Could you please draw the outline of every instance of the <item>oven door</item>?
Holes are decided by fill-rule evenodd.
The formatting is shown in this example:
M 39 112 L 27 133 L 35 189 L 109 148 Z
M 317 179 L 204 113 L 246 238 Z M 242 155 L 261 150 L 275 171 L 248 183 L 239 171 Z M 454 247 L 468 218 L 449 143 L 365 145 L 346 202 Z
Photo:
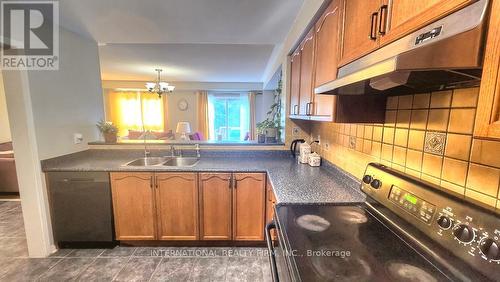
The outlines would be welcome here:
M 291 276 L 287 263 L 286 250 L 284 247 L 284 242 L 280 233 L 277 225 L 274 220 L 266 225 L 265 233 L 269 257 L 272 276 L 274 282 L 282 281 L 283 282 L 294 281 Z M 274 228 L 277 232 L 277 240 L 272 240 L 271 232 Z

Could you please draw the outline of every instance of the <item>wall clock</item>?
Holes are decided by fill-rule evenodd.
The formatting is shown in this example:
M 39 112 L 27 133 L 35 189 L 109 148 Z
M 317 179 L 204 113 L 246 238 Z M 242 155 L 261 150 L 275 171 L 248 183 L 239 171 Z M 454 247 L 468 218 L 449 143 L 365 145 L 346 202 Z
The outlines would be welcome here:
M 184 99 L 180 99 L 177 104 L 179 110 L 181 111 L 185 111 L 187 110 L 189 105 L 188 104 L 187 100 L 183 98 Z

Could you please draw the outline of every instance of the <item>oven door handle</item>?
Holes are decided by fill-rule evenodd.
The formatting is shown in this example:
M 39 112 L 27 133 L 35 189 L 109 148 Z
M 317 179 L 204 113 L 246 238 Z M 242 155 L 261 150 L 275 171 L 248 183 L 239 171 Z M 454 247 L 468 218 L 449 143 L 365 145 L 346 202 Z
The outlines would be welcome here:
M 274 221 L 275 220 L 273 220 L 266 225 L 265 230 L 265 234 L 268 251 L 269 255 L 271 270 L 274 282 L 279 282 L 279 280 L 277 270 L 276 261 L 273 244 L 272 245 L 271 231 L 272 229 L 276 229 L 276 225 Z

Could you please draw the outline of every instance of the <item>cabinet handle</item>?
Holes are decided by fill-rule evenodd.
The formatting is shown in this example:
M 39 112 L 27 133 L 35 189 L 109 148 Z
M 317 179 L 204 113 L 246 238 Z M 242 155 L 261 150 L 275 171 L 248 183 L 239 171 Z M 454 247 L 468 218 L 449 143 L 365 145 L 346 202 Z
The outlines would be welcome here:
M 314 103 L 310 102 L 306 104 L 306 115 L 312 115 L 312 109 L 311 111 L 312 105 Z
M 294 108 L 294 114 L 297 115 L 298 113 L 298 111 L 299 105 L 295 105 Z
M 376 40 L 376 25 L 375 27 L 377 20 L 378 16 L 378 12 L 373 12 L 371 15 L 371 25 L 370 29 L 369 38 L 372 40 Z M 374 33 L 374 29 L 375 31 L 375 36 Z
M 380 16 L 378 29 L 378 33 L 381 35 L 385 35 L 386 33 L 386 29 L 388 13 L 388 5 L 382 5 L 380 8 Z
M 155 182 L 155 188 L 158 189 L 159 187 L 158 181 L 158 177 L 156 177 L 154 178 Z
M 234 178 L 233 183 L 233 188 L 236 189 L 237 189 L 237 185 L 238 181 L 236 178 Z

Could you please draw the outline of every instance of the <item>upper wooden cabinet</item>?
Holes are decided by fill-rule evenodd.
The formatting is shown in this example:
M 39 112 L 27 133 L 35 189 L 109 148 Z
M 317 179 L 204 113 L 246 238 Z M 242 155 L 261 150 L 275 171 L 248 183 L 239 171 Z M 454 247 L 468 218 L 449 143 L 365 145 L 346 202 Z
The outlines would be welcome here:
M 156 238 L 154 191 L 154 173 L 110 173 L 111 181 L 113 205 L 116 237 L 117 240 L 152 240 Z
M 344 11 L 343 38 L 340 65 L 342 66 L 410 33 L 478 0 L 374 0 L 370 1 L 362 0 L 343 0 L 345 8 Z
M 314 56 L 314 47 L 315 43 L 314 28 L 309 31 L 309 32 L 303 41 L 300 46 L 301 55 L 300 76 L 300 80 L 299 111 L 299 115 L 312 115 L 312 110 L 311 104 L 313 97 L 313 78 Z
M 314 29 L 315 34 L 314 73 L 314 88 L 336 79 L 340 47 L 342 19 L 342 13 L 341 0 L 333 0 L 316 23 Z M 333 121 L 334 119 L 336 96 L 330 95 L 317 95 L 313 94 L 313 99 L 311 113 L 312 116 L 324 117 L 327 120 Z
M 339 54 L 341 33 L 342 17 L 340 4 L 341 0 L 333 0 L 316 23 L 314 30 L 316 39 L 315 54 L 315 81 L 314 88 L 336 79 L 337 75 L 337 69 Z
M 384 45 L 393 41 L 451 13 L 477 0 L 395 0 L 389 1 L 391 6 L 387 6 L 388 0 L 384 0 L 383 5 L 379 11 L 379 26 L 377 27 L 380 38 L 380 44 Z
M 234 181 L 233 188 L 234 188 L 233 197 L 233 240 L 254 241 L 259 241 L 264 240 L 265 212 L 265 174 L 261 173 L 235 173 L 233 177 Z
M 200 239 L 205 240 L 232 240 L 232 210 L 231 206 L 232 198 L 232 181 L 230 173 L 201 173 L 199 182 L 201 223 L 200 228 Z
M 301 58 L 300 47 L 291 55 L 291 68 L 290 91 L 290 110 L 289 115 L 298 115 L 299 113 L 300 86 L 300 66 Z
M 197 240 L 199 232 L 198 229 L 198 196 L 197 173 L 157 173 L 155 177 L 157 215 L 158 235 L 158 240 Z
M 489 26 L 487 34 L 485 53 L 484 58 L 482 78 L 480 88 L 474 136 L 476 137 L 492 139 L 500 139 L 500 51 L 500 0 L 493 0 L 492 5 Z
M 383 3 L 379 0 L 344 0 L 344 8 L 343 41 L 341 55 L 340 64 L 343 65 L 368 53 L 376 49 L 379 43 L 377 33 L 378 12 Z

